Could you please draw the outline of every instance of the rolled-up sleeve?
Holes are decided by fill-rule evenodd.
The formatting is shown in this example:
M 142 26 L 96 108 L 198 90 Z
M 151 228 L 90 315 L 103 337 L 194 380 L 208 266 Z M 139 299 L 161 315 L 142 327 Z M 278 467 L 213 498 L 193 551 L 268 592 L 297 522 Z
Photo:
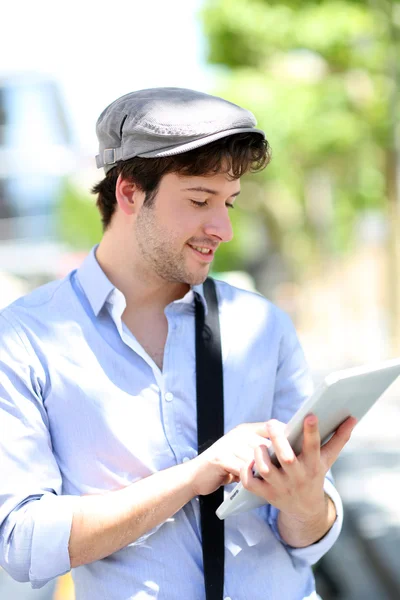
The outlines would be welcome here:
M 277 373 L 272 417 L 286 423 L 311 394 L 313 390 L 313 382 L 300 344 L 292 322 L 286 315 L 282 315 L 284 322 L 284 333 L 282 337 L 280 351 L 280 358 Z M 306 562 L 311 565 L 318 561 L 333 545 L 339 536 L 342 527 L 343 517 L 343 507 L 341 499 L 334 485 L 332 476 L 329 471 L 325 477 L 324 488 L 325 492 L 332 500 L 336 508 L 336 520 L 327 534 L 318 542 L 303 548 L 292 548 L 285 543 L 279 533 L 277 523 L 279 512 L 277 508 L 270 506 L 268 513 L 268 522 L 277 539 L 283 544 L 292 557 Z
M 33 587 L 41 587 L 50 580 L 70 570 L 68 546 L 75 501 L 79 498 L 71 496 L 61 496 L 62 481 L 60 472 L 53 453 L 47 415 L 43 400 L 43 390 L 47 384 L 45 368 L 31 350 L 16 322 L 3 312 L 0 316 L 0 486 L 0 565 L 17 581 L 25 582 L 30 581 Z

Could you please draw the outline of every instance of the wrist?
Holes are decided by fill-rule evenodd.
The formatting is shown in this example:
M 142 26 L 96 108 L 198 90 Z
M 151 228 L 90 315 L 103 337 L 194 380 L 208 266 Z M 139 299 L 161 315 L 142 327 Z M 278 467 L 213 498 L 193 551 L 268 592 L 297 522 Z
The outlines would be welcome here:
M 186 461 L 178 466 L 182 471 L 184 475 L 185 486 L 186 486 L 191 499 L 199 495 L 199 491 L 198 491 L 196 486 L 198 481 L 196 465 L 196 458 Z
M 300 509 L 292 513 L 287 513 L 287 516 L 300 522 L 308 522 L 317 521 L 325 518 L 328 516 L 330 509 L 330 502 L 332 502 L 329 496 L 322 490 L 322 494 L 311 502 L 309 502 L 307 506 Z M 334 504 L 332 503 L 334 508 Z
M 314 506 L 313 510 L 293 513 L 285 513 L 280 511 L 277 524 L 279 532 L 283 540 L 289 545 L 293 547 L 304 547 L 319 542 L 329 531 L 332 527 L 336 519 L 336 509 L 335 505 L 329 496 L 324 493 L 323 502 L 323 506 Z

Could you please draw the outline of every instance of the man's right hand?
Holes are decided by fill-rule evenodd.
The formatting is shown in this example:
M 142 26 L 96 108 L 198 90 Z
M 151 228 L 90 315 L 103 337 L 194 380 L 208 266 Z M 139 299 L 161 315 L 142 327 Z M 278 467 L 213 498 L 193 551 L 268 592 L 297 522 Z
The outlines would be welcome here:
M 103 494 L 78 497 L 74 511 L 69 545 L 70 563 L 73 568 L 108 556 L 136 540 L 171 517 L 195 496 L 210 494 L 221 486 L 239 480 L 241 467 L 254 459 L 254 449 L 261 445 L 268 445 L 266 423 L 241 424 L 232 430 L 194 459 L 157 472 L 131 484 L 124 488 Z
M 192 470 L 193 486 L 194 495 L 207 495 L 217 490 L 220 486 L 239 481 L 241 467 L 254 459 L 254 449 L 260 445 L 269 446 L 271 442 L 267 438 L 267 425 L 265 421 L 258 423 L 247 423 L 237 426 L 190 462 L 190 466 Z

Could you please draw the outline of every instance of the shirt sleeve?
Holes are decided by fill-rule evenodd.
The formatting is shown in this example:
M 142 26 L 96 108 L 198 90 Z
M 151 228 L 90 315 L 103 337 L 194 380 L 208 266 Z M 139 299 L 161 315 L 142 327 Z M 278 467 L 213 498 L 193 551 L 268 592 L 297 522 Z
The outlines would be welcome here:
M 68 546 L 74 506 L 78 498 L 71 496 L 61 496 L 62 481 L 60 472 L 53 453 L 47 414 L 43 399 L 43 390 L 48 384 L 43 366 L 35 355 L 17 322 L 3 312 L 0 316 L 0 452 L 1 457 L 0 470 L 0 564 L 16 581 L 29 582 L 35 588 L 43 586 L 50 580 L 70 570 Z
M 293 325 L 288 316 L 281 314 L 284 321 L 284 331 L 281 341 L 280 353 L 276 381 L 272 417 L 286 423 L 303 403 L 313 392 L 313 382 L 303 352 Z M 306 562 L 311 565 L 318 561 L 333 545 L 339 536 L 342 527 L 343 517 L 343 507 L 341 499 L 334 485 L 332 476 L 329 471 L 325 478 L 324 490 L 334 503 L 336 508 L 336 519 L 332 527 L 320 541 L 303 548 L 294 548 L 286 544 L 279 534 L 277 523 L 279 512 L 277 508 L 270 506 L 268 513 L 268 522 L 275 536 L 285 547 L 292 557 Z

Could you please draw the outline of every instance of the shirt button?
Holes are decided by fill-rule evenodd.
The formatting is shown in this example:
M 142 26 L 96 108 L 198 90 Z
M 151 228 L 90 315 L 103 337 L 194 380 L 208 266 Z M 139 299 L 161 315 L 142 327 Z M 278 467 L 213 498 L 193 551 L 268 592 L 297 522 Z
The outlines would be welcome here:
M 182 460 L 183 463 L 187 462 L 191 460 L 190 457 L 185 456 Z
M 165 400 L 168 402 L 172 401 L 174 396 L 173 395 L 171 392 L 167 392 L 165 395 Z
M 231 598 L 229 597 L 225 597 L 224 600 L 231 600 Z

